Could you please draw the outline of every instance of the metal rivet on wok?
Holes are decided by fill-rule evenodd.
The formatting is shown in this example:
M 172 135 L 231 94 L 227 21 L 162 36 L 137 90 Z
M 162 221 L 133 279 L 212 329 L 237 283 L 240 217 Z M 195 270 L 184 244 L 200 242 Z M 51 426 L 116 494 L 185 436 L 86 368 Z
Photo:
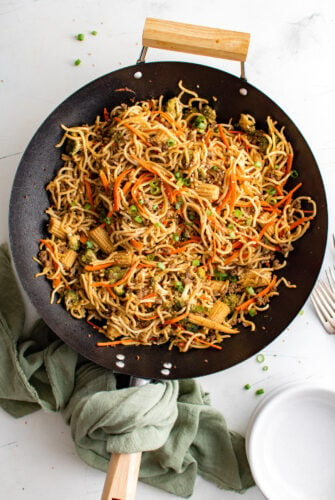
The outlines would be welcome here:
M 143 75 L 141 71 L 138 71 L 134 73 L 134 78 L 137 79 L 141 79 Z
M 124 368 L 125 364 L 123 361 L 118 361 L 115 363 L 118 368 Z
M 117 354 L 116 357 L 118 360 L 124 360 L 125 359 L 125 355 L 123 354 Z
M 242 96 L 246 96 L 248 93 L 248 92 L 246 88 L 240 88 L 239 91 Z
M 160 373 L 165 376 L 168 376 L 170 374 L 170 370 L 168 369 L 163 368 Z
M 167 369 L 171 369 L 172 367 L 172 363 L 170 362 L 164 362 L 163 367 Z

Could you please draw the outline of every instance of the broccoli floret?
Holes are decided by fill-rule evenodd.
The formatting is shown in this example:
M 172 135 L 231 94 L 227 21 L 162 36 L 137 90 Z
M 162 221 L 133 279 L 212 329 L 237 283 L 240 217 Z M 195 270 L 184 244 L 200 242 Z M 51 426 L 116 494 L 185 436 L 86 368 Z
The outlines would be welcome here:
M 72 290 L 66 290 L 64 293 L 64 301 L 67 307 L 74 304 L 77 304 L 79 300 L 79 295 L 78 297 L 77 293 Z
M 75 251 L 78 251 L 80 247 L 80 239 L 79 235 L 75 235 L 69 234 L 68 236 L 69 248 Z
M 65 148 L 65 152 L 68 154 L 72 156 L 79 152 L 81 148 L 80 141 L 76 139 L 70 139 L 68 138 L 66 142 Z
M 120 266 L 112 266 L 108 270 L 107 269 L 105 274 L 108 280 L 112 282 L 116 282 L 122 278 L 126 272 L 126 270 L 121 268 Z
M 113 290 L 117 296 L 124 296 L 125 294 L 125 289 L 124 285 L 121 285 L 113 287 Z
M 230 312 L 233 312 L 238 304 L 240 299 L 240 296 L 234 293 L 231 293 L 222 298 L 222 301 L 226 304 L 227 304 L 230 309 Z
M 260 130 L 257 130 L 253 133 L 249 133 L 248 136 L 249 141 L 259 147 L 261 152 L 265 154 L 268 147 L 269 143 L 264 131 Z
M 213 108 L 208 105 L 206 105 L 202 108 L 202 112 L 204 116 L 205 116 L 209 123 L 217 121 L 216 120 L 216 112 Z
M 82 256 L 80 257 L 83 264 L 88 265 L 90 264 L 97 259 L 96 255 L 94 251 L 90 249 L 87 249 L 84 254 L 80 255 Z
M 166 112 L 167 112 L 175 119 L 182 114 L 182 106 L 180 101 L 179 98 L 175 97 L 174 97 L 170 99 L 169 99 L 166 104 Z
M 254 118 L 250 115 L 246 114 L 241 114 L 240 117 L 239 122 L 239 126 L 243 131 L 251 133 L 254 133 L 256 129 L 255 126 L 255 122 Z

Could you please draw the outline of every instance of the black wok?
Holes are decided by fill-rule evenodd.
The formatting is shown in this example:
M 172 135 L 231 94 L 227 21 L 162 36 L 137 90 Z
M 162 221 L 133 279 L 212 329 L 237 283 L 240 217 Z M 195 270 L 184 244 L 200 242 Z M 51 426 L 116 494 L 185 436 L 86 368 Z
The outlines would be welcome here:
M 10 204 L 10 236 L 11 248 L 18 275 L 31 301 L 43 319 L 60 338 L 85 357 L 103 366 L 119 372 L 145 378 L 182 378 L 205 375 L 228 368 L 249 358 L 273 341 L 289 324 L 296 316 L 307 299 L 317 278 L 323 259 L 327 234 L 327 208 L 324 188 L 318 167 L 310 149 L 300 132 L 285 112 L 268 97 L 243 79 L 211 67 L 183 62 L 142 63 L 115 71 L 99 78 L 77 91 L 56 108 L 39 128 L 27 148 L 19 165 L 13 186 Z M 268 311 L 257 316 L 255 321 L 257 328 L 253 333 L 241 327 L 241 334 L 226 340 L 221 351 L 214 349 L 196 350 L 181 354 L 176 348 L 169 352 L 167 345 L 157 346 L 133 346 L 97 347 L 95 342 L 107 339 L 95 331 L 83 320 L 74 320 L 61 305 L 49 305 L 50 284 L 45 278 L 33 278 L 40 269 L 32 257 L 38 254 L 39 239 L 47 236 L 47 217 L 43 211 L 50 205 L 45 187 L 61 165 L 60 151 L 54 147 L 61 137 L 61 123 L 68 126 L 93 122 L 97 115 L 101 115 L 104 107 L 110 109 L 123 102 L 128 103 L 162 95 L 168 98 L 177 94 L 180 79 L 189 88 L 208 98 L 216 110 L 220 121 L 237 120 L 241 113 L 251 113 L 256 119 L 258 126 L 264 127 L 268 114 L 285 127 L 286 133 L 294 148 L 294 168 L 300 172 L 299 180 L 304 184 L 299 192 L 314 197 L 318 207 L 318 214 L 306 235 L 294 245 L 294 250 L 283 273 L 289 280 L 297 285 L 296 289 L 281 288 L 279 296 L 274 298 Z

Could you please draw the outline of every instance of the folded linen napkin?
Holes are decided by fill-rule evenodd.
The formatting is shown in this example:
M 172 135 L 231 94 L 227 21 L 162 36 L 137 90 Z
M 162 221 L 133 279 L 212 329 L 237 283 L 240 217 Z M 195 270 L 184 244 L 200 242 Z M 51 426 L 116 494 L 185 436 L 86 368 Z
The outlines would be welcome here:
M 90 466 L 106 471 L 111 453 L 126 453 L 143 451 L 140 473 L 140 480 L 179 496 L 187 497 L 192 494 L 197 473 L 221 488 L 241 492 L 254 484 L 245 454 L 244 439 L 238 434 L 228 430 L 223 416 L 210 405 L 209 397 L 195 380 L 160 381 L 139 387 L 122 387 L 122 379 L 110 371 L 84 359 L 65 344 L 40 319 L 30 332 L 24 329 L 25 314 L 23 301 L 11 267 L 10 258 L 6 245 L 0 245 L 0 406 L 13 416 L 20 417 L 37 410 L 60 411 L 69 425 L 78 454 Z

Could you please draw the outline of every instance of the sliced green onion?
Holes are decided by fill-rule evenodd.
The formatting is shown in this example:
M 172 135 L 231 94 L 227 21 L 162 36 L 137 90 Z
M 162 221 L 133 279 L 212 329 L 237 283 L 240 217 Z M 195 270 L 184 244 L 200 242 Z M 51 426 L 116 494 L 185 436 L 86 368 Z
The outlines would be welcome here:
M 291 171 L 290 176 L 293 178 L 297 178 L 299 175 L 298 171 L 294 169 L 294 170 Z
M 153 254 L 148 254 L 146 257 L 147 260 L 151 261 L 155 259 L 155 255 Z
M 263 354 L 258 354 L 256 357 L 256 361 L 259 363 L 263 363 L 265 359 L 265 358 Z
M 129 208 L 129 212 L 132 214 L 134 214 L 138 212 L 137 206 L 135 205 L 130 205 Z
M 87 210 L 91 210 L 92 207 L 91 206 L 89 203 L 87 203 L 84 205 L 84 209 Z
M 182 282 L 178 281 L 174 283 L 174 287 L 178 292 L 182 293 L 184 289 Z
M 244 387 L 245 390 L 249 390 L 251 387 L 251 385 L 249 384 L 245 384 Z
M 155 222 L 154 225 L 154 227 L 159 228 L 161 227 L 161 224 L 159 222 Z
M 92 249 L 93 247 L 93 242 L 89 240 L 86 242 L 86 248 L 88 249 Z
M 262 367 L 263 372 L 264 371 L 267 371 L 268 370 L 268 366 L 266 365 Z
M 165 268 L 165 264 L 161 262 L 159 262 L 158 261 L 157 266 L 160 270 L 164 270 Z
M 85 37 L 84 34 L 80 33 L 81 34 L 78 34 L 76 38 L 77 38 L 78 41 L 83 41 Z
M 200 265 L 200 260 L 198 259 L 194 259 L 192 262 L 192 266 L 197 267 Z
M 260 161 L 256 161 L 254 164 L 255 167 L 257 168 L 261 168 L 262 166 L 261 162 Z
M 143 221 L 142 217 L 138 216 L 134 217 L 134 220 L 138 223 L 142 223 Z
M 267 193 L 271 196 L 275 195 L 276 193 L 276 189 L 273 187 L 272 187 L 268 189 Z
M 74 62 L 74 65 L 77 66 L 81 64 L 81 60 L 80 59 L 76 59 Z
M 212 216 L 213 215 L 213 211 L 208 209 L 206 209 L 206 215 L 208 216 Z
M 233 212 L 233 216 L 237 218 L 240 218 L 243 214 L 241 210 L 239 209 L 235 209 Z
M 74 201 L 71 201 L 71 206 L 75 206 L 78 204 Z
M 180 179 L 182 176 L 182 174 L 178 171 L 174 173 L 174 177 L 177 179 Z
M 173 240 L 177 242 L 178 241 L 180 240 L 180 235 L 178 234 L 173 234 L 172 239 L 173 237 Z
M 261 395 L 264 394 L 264 389 L 261 388 L 255 391 L 256 396 L 257 395 Z
M 94 37 L 95 36 L 99 33 L 95 30 L 92 30 L 91 33 Z
M 254 309 L 250 309 L 248 312 L 248 314 L 252 317 L 254 317 L 257 313 L 258 312 Z
M 214 166 L 211 168 L 215 171 L 218 171 L 219 169 L 219 167 L 218 166 Z
M 167 140 L 167 146 L 170 147 L 174 146 L 176 144 L 175 140 L 170 138 L 170 139 Z
M 247 289 L 246 290 L 249 295 L 255 295 L 255 291 L 253 287 L 249 286 L 245 288 Z

